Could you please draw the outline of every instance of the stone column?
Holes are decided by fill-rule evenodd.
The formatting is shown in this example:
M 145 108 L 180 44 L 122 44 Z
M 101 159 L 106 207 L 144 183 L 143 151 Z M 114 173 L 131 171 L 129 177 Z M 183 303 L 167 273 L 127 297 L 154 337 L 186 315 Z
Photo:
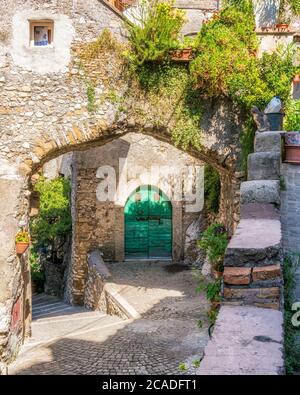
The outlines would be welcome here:
M 24 283 L 22 277 L 22 265 L 15 252 L 15 236 L 18 230 L 18 225 L 21 213 L 27 214 L 27 208 L 24 210 L 24 178 L 18 174 L 17 168 L 15 169 L 5 160 L 0 159 L 0 369 L 2 373 L 6 371 L 6 364 L 13 360 L 16 355 L 23 340 L 24 316 L 21 306 L 25 303 L 24 296 Z M 12 314 L 14 311 L 14 320 L 12 320 Z
M 124 220 L 124 207 L 119 205 L 117 206 L 116 204 L 115 209 L 115 260 L 118 262 L 123 262 L 125 258 L 124 243 L 125 239 Z
M 172 245 L 173 255 L 173 261 L 176 262 L 180 262 L 183 257 L 183 251 L 182 232 L 183 234 L 182 228 L 183 224 L 182 223 L 182 201 L 173 201 L 172 204 L 172 223 L 173 241 Z

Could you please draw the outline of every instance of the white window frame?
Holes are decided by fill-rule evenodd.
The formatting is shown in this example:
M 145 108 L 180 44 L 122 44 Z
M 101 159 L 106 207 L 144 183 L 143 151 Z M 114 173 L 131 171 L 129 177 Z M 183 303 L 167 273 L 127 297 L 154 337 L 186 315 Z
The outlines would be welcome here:
M 53 48 L 54 46 L 54 21 L 50 20 L 29 20 L 30 38 L 30 47 L 33 48 Z M 46 27 L 49 29 L 47 30 L 51 32 L 51 40 L 49 44 L 44 46 L 37 46 L 35 45 L 34 36 L 34 31 L 35 27 L 39 27 L 41 26 Z

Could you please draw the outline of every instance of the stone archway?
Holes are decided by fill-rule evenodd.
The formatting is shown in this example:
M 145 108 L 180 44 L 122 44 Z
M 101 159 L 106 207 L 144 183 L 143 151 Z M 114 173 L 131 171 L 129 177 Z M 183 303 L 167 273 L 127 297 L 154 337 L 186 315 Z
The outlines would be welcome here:
M 24 306 L 27 302 L 29 295 L 24 293 L 24 289 L 29 287 L 24 281 L 24 273 L 29 271 L 27 261 L 16 257 L 14 238 L 21 223 L 25 222 L 28 215 L 30 190 L 28 183 L 30 177 L 42 164 L 55 157 L 67 152 L 86 149 L 90 147 L 103 145 L 120 137 L 131 131 L 137 132 L 142 126 L 131 127 L 123 124 L 116 128 L 99 129 L 87 132 L 76 127 L 73 128 L 72 136 L 77 133 L 76 139 L 66 141 L 64 145 L 58 146 L 54 139 L 47 142 L 37 141 L 29 148 L 36 156 L 34 161 L 26 159 L 27 154 L 20 155 L 19 162 L 17 166 L 6 159 L 1 161 L 0 187 L 2 191 L 0 201 L 2 209 L 0 214 L 1 230 L 0 250 L 1 290 L 0 298 L 3 321 L 2 337 L 6 342 L 2 352 L 1 359 L 9 361 L 17 351 L 25 331 L 30 332 L 30 309 L 21 308 L 27 313 L 20 314 L 20 320 L 15 326 L 11 328 L 11 316 L 14 309 L 21 305 L 20 297 L 23 301 Z M 233 225 L 233 213 L 237 210 L 234 206 L 234 192 L 238 187 L 238 183 L 234 186 L 234 173 L 224 162 L 222 165 L 223 158 L 217 153 L 210 152 L 204 148 L 201 153 L 191 149 L 186 150 L 192 155 L 214 165 L 219 169 L 223 186 L 221 210 L 231 229 Z M 170 142 L 170 137 L 167 129 L 146 128 L 143 132 L 161 140 Z M 180 203 L 175 203 L 174 208 L 179 213 L 181 212 Z M 81 278 L 75 278 L 79 288 L 83 285 Z M 122 256 L 122 251 L 116 251 L 116 255 Z M 24 321 L 27 321 L 27 325 L 24 331 Z M 116 238 L 123 236 L 121 232 Z M 117 239 L 115 244 L 119 244 Z

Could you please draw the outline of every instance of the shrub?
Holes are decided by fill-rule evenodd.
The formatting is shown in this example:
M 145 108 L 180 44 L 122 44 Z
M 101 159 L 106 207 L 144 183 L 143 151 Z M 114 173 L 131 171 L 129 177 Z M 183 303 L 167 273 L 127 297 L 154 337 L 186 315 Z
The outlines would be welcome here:
M 179 43 L 179 35 L 185 20 L 183 11 L 173 8 L 173 1 L 169 0 L 165 2 L 161 2 L 158 0 L 152 0 L 148 1 L 143 1 L 139 6 L 136 18 L 135 23 L 127 23 L 129 34 L 129 40 L 133 50 L 126 54 L 135 66 L 139 66 L 146 62 L 162 60 L 166 58 L 170 49 L 178 47 Z
M 228 238 L 227 233 L 225 227 L 221 224 L 216 223 L 208 227 L 203 234 L 202 239 L 198 243 L 199 247 L 206 251 L 209 260 L 213 265 L 215 270 L 221 271 L 223 268 L 223 261 L 225 253 L 228 243 Z
M 31 278 L 33 283 L 35 284 L 37 292 L 40 293 L 44 291 L 44 285 L 45 277 L 43 269 L 38 252 L 33 248 L 31 248 L 30 253 L 30 258 Z
M 228 95 L 230 91 L 230 83 L 232 78 L 236 75 L 241 75 L 246 73 L 252 75 L 255 68 L 255 58 L 253 55 L 258 48 L 258 44 L 256 36 L 254 32 L 255 23 L 253 13 L 248 12 L 244 12 L 233 6 L 223 8 L 220 14 L 216 15 L 209 21 L 203 25 L 197 37 L 196 47 L 198 54 L 195 59 L 191 64 L 191 73 L 194 83 L 202 92 L 211 97 L 221 95 Z
M 221 186 L 220 177 L 218 171 L 211 166 L 206 164 L 205 168 L 204 189 L 204 190 L 206 206 L 209 211 L 213 213 L 218 213 L 219 209 L 220 198 Z
M 31 231 L 34 248 L 37 250 L 41 248 L 44 249 L 50 249 L 51 253 L 51 260 L 54 262 L 58 260 L 57 249 L 54 244 L 60 239 L 60 245 L 64 243 L 66 236 L 70 233 L 71 229 L 70 194 L 71 187 L 70 185 L 70 181 L 63 177 L 59 177 L 49 181 L 42 177 L 36 184 L 34 188 L 40 195 L 40 208 L 38 216 L 32 220 L 31 227 Z
M 298 100 L 289 100 L 285 109 L 285 115 L 286 113 L 284 124 L 284 129 L 287 131 L 300 131 L 300 101 Z
M 259 47 L 255 31 L 255 22 L 252 8 L 247 1 L 228 1 L 226 7 L 217 15 L 203 26 L 198 35 L 196 48 L 198 53 L 195 59 L 191 64 L 191 74 L 194 84 L 204 94 L 210 97 L 227 96 L 247 111 L 254 105 L 263 108 L 274 95 L 280 96 L 283 101 L 288 99 L 290 92 L 290 85 L 293 78 L 300 66 L 294 66 L 298 51 L 294 45 L 280 46 L 273 54 L 264 52 L 260 60 L 256 55 Z

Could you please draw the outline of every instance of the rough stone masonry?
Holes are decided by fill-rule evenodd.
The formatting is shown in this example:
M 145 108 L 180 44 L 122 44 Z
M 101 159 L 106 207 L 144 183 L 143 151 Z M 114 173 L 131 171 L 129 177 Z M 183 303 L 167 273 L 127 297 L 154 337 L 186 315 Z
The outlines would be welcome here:
M 172 143 L 170 136 L 170 120 L 166 115 L 163 125 L 158 128 L 155 123 L 156 115 L 160 110 L 140 101 L 135 97 L 129 98 L 130 104 L 142 105 L 151 114 L 146 123 L 141 121 L 134 112 L 118 116 L 118 105 L 108 100 L 100 100 L 108 89 L 108 73 L 114 73 L 117 77 L 113 86 L 121 97 L 126 87 L 126 81 L 122 80 L 116 59 L 111 53 L 105 59 L 105 66 L 95 89 L 97 99 L 101 103 L 95 113 L 89 113 L 86 81 L 76 59 L 76 49 L 96 39 L 104 28 L 108 28 L 119 41 L 126 41 L 126 34 L 122 16 L 101 0 L 65 0 L 61 1 L 21 0 L 1 0 L 0 7 L 0 209 L 0 359 L 3 366 L 13 359 L 25 334 L 29 332 L 30 318 L 30 296 L 28 284 L 28 256 L 17 257 L 15 251 L 15 236 L 20 226 L 28 223 L 28 200 L 31 192 L 30 179 L 31 174 L 47 161 L 67 152 L 103 145 L 130 132 L 148 134 L 160 140 Z M 239 219 L 239 180 L 235 165 L 240 152 L 239 136 L 242 116 L 228 101 L 222 100 L 218 103 L 206 103 L 201 127 L 203 138 L 201 151 L 189 150 L 189 154 L 197 159 L 211 164 L 219 170 L 222 183 L 221 206 L 221 219 L 232 232 Z M 53 28 L 53 45 L 42 47 L 32 45 L 32 26 L 39 21 L 48 21 Z M 185 34 L 195 32 L 184 30 Z

